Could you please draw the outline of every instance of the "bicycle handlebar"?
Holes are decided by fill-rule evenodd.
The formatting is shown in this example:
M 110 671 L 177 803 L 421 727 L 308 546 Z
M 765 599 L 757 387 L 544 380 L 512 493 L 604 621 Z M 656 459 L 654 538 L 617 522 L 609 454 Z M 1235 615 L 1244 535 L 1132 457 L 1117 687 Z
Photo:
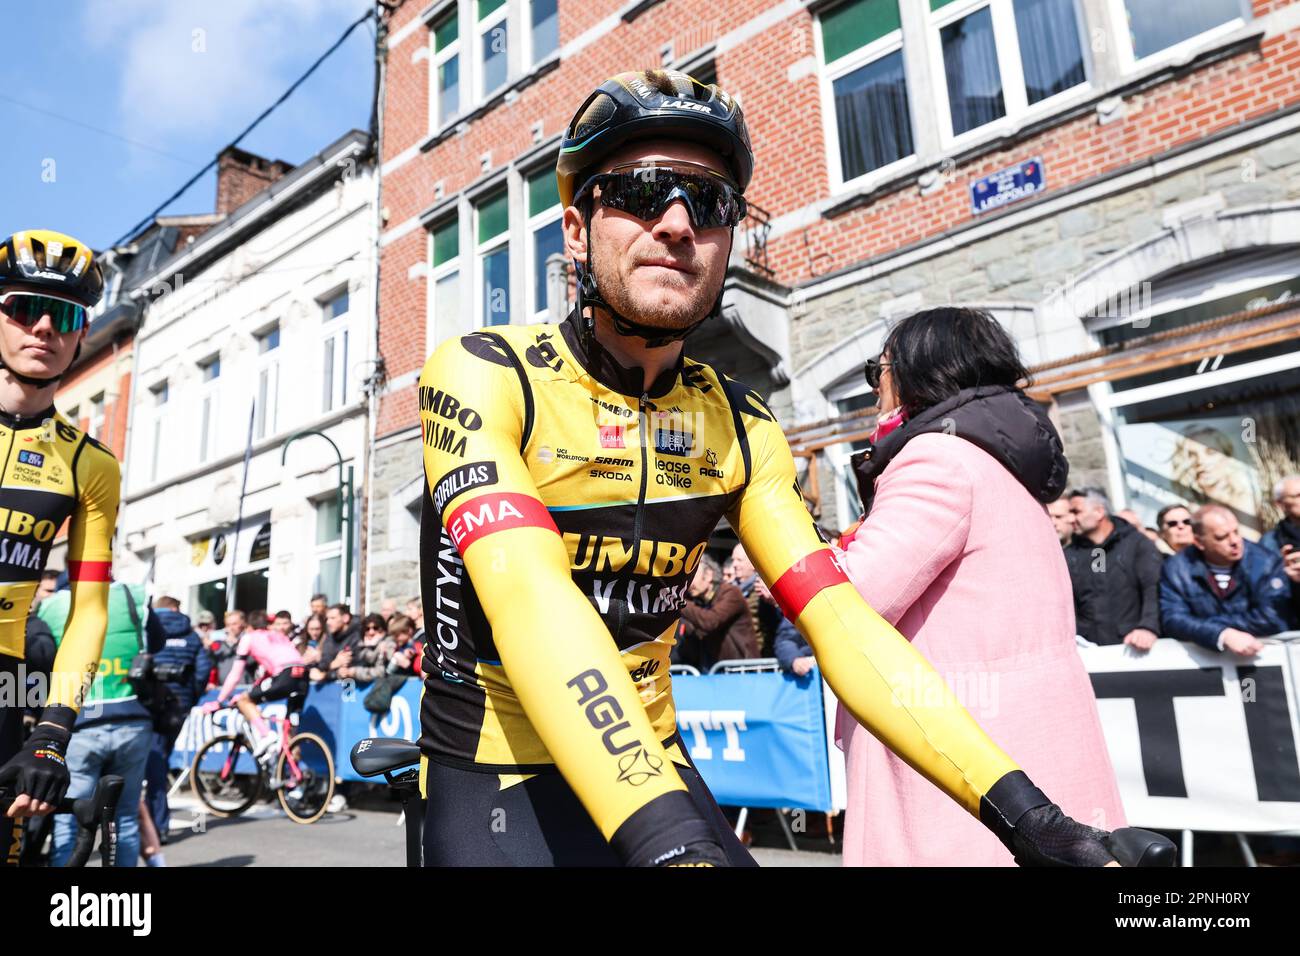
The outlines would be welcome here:
M 66 865 L 70 867 L 83 867 L 93 851 L 96 825 L 100 826 L 101 852 L 104 867 L 116 865 L 117 833 L 116 823 L 117 807 L 124 785 L 124 778 L 114 775 L 107 775 L 99 779 L 92 796 L 73 800 L 66 797 L 55 806 L 54 814 L 72 814 L 77 823 L 78 833 L 72 854 Z M 0 794 L 0 812 L 6 812 L 17 798 L 18 794 Z

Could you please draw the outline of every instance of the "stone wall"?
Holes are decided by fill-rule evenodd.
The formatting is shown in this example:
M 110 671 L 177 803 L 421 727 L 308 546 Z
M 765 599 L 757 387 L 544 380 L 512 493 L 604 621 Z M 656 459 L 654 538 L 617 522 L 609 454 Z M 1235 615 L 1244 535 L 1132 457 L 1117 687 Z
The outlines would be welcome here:
M 423 475 L 422 450 L 418 432 L 412 432 L 408 438 L 376 448 L 373 454 L 373 474 L 370 499 L 369 580 L 366 601 L 367 608 L 377 607 L 384 598 L 393 598 L 401 604 L 419 593 L 418 505 L 414 519 L 400 502 L 391 500 L 394 493 L 408 486 Z
M 898 299 L 907 295 L 910 310 L 948 304 L 974 305 L 1015 317 L 1007 321 L 1028 366 L 1069 356 L 1097 347 L 1076 316 L 1063 325 L 1046 317 L 1043 303 L 1056 292 L 1086 278 L 1088 270 L 1168 231 L 1168 223 L 1183 214 L 1183 204 L 1205 203 L 1223 220 L 1235 211 L 1300 200 L 1300 133 L 1292 133 L 1250 148 L 1225 153 L 1147 185 L 1117 193 L 892 270 L 882 261 L 871 279 L 818 297 L 815 285 L 807 287 L 803 308 L 794 312 L 791 327 L 792 365 L 798 370 L 896 307 Z M 1096 411 L 1086 402 L 1060 415 L 1062 435 L 1072 464 L 1071 483 L 1107 485 L 1106 458 Z M 1237 246 L 1272 245 L 1300 238 L 1271 235 L 1251 217 L 1237 218 L 1260 235 L 1240 237 Z M 820 475 L 824 517 L 833 524 L 836 515 L 831 470 L 824 464 Z M 799 408 L 800 420 L 816 417 L 817 409 Z

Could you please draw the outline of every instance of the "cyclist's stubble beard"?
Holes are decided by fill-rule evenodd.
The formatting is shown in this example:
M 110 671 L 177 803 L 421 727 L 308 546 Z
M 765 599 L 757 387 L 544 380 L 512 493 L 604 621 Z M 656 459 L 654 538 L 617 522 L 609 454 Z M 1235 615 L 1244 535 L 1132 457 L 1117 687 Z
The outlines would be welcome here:
M 704 276 L 705 264 L 697 253 L 688 257 L 679 253 L 672 258 L 686 261 L 698 271 L 692 275 L 659 270 L 653 287 L 641 278 L 634 284 L 627 279 L 638 270 L 637 262 L 658 253 L 673 255 L 658 243 L 637 244 L 620 258 L 599 236 L 599 228 L 590 230 L 592 245 L 592 268 L 600 296 L 619 314 L 634 322 L 671 331 L 683 329 L 703 319 L 716 301 L 725 272 L 725 263 L 716 281 Z

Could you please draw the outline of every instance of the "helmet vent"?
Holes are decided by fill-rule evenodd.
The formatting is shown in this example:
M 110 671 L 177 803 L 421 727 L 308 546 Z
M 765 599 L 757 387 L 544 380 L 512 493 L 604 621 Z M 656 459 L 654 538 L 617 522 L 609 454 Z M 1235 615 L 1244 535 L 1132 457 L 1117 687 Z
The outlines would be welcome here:
M 571 138 L 580 141 L 596 131 L 612 118 L 617 109 L 617 105 L 613 99 L 604 93 L 598 93 L 591 101 L 587 107 L 574 123 Z

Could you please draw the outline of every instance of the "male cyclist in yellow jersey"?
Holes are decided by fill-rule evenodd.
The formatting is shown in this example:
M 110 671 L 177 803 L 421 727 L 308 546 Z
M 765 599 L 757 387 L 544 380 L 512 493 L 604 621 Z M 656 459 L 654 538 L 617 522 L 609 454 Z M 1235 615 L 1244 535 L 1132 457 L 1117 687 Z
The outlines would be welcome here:
M 98 667 L 106 627 L 112 541 L 120 493 L 119 465 L 112 454 L 57 413 L 52 405 L 57 384 L 78 353 L 87 328 L 88 312 L 102 296 L 104 280 L 92 249 L 57 231 L 31 230 L 14 234 L 0 243 L 0 683 L 0 790 L 17 795 L 6 817 L 0 818 L 0 864 L 17 862 L 18 817 L 50 812 L 67 791 L 69 777 L 64 758 L 75 718 Z M 67 565 L 72 601 L 65 634 L 55 657 L 42 718 L 24 744 L 20 735 L 24 683 L 21 679 L 28 609 L 55 535 L 69 519 Z
M 781 428 L 758 395 L 710 367 L 682 357 L 682 338 L 718 311 L 734 226 L 743 218 L 753 158 L 739 105 L 727 93 L 672 71 L 619 74 L 588 96 L 566 132 L 557 169 L 567 255 L 578 265 L 578 301 L 564 323 L 487 329 L 445 342 L 427 362 L 418 385 L 426 482 L 421 541 L 423 599 L 428 617 L 421 741 L 427 805 L 425 865 L 745 865 L 754 862 L 733 835 L 678 738 L 668 659 L 689 581 L 713 529 L 725 515 L 785 613 L 809 639 L 827 680 L 851 712 L 909 763 L 987 824 L 1023 863 L 1113 864 L 1111 835 L 1068 819 L 976 725 L 919 653 L 863 602 L 817 534 L 799 493 L 793 460 Z

